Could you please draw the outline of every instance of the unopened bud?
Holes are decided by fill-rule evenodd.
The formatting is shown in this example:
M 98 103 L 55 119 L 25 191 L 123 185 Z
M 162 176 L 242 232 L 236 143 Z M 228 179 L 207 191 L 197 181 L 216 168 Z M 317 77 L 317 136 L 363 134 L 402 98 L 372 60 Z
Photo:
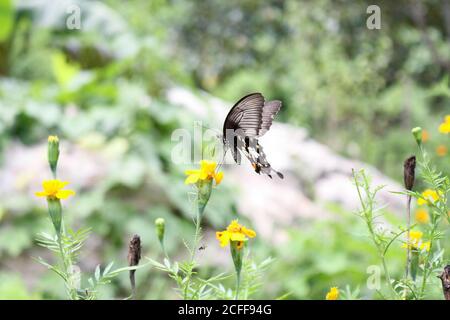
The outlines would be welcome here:
M 413 131 L 411 131 L 418 145 L 421 146 L 422 140 L 422 128 L 420 127 L 416 127 L 411 130 Z
M 48 137 L 48 161 L 52 172 L 55 177 L 56 175 L 56 171 L 59 155 L 59 140 L 57 136 L 52 135 Z
M 128 262 L 129 266 L 134 266 L 138 265 L 141 258 L 141 241 L 139 236 L 138 235 L 134 235 L 130 241 L 129 245 L 128 256 Z
M 414 185 L 415 177 L 416 157 L 414 156 L 410 156 L 412 157 L 407 158 L 404 163 L 404 184 L 406 189 L 410 191 L 411 191 Z
M 161 243 L 162 245 L 163 243 L 164 236 L 165 230 L 165 220 L 162 218 L 157 218 L 155 221 L 155 225 L 158 238 Z

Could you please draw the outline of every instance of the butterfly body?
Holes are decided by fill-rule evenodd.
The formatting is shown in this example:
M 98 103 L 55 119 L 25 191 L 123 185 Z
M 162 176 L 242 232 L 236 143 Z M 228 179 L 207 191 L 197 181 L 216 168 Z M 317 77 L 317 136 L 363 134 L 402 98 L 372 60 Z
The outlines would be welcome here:
M 232 107 L 224 121 L 223 130 L 223 142 L 225 150 L 230 149 L 234 160 L 239 165 L 241 161 L 241 152 L 249 160 L 256 173 L 263 173 L 272 178 L 272 172 L 276 173 L 280 178 L 284 178 L 282 174 L 271 167 L 267 159 L 262 147 L 259 143 L 258 138 L 264 135 L 271 127 L 273 118 L 277 114 L 281 107 L 281 101 L 276 100 L 266 102 L 261 93 L 253 93 L 243 97 Z

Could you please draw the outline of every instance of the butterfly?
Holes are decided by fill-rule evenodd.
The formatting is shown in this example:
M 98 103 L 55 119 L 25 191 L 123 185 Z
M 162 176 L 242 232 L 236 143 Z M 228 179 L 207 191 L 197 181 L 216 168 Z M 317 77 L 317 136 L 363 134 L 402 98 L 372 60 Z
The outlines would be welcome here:
M 271 179 L 274 172 L 282 179 L 284 178 L 283 174 L 273 169 L 267 159 L 262 147 L 259 143 L 258 139 L 266 133 L 271 127 L 273 119 L 280 109 L 282 104 L 281 101 L 276 100 L 272 101 L 266 101 L 261 93 L 252 93 L 241 98 L 231 109 L 225 119 L 223 127 L 223 134 L 222 138 L 225 152 L 230 149 L 234 160 L 237 164 L 241 164 L 241 153 L 250 161 L 256 173 L 262 173 L 268 175 Z

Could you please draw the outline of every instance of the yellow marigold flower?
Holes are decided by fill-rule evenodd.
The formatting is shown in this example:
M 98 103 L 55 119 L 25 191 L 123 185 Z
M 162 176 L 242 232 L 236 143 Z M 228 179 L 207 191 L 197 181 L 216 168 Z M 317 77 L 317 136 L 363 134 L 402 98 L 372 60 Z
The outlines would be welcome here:
M 65 199 L 69 197 L 70 196 L 75 195 L 75 192 L 71 190 L 63 190 L 64 187 L 70 183 L 68 182 L 63 182 L 59 180 L 46 180 L 42 182 L 43 191 L 35 192 L 35 195 L 39 197 L 45 197 L 55 199 Z
M 230 224 L 225 231 L 216 232 L 216 237 L 222 247 L 226 246 L 232 241 L 237 241 L 237 248 L 240 249 L 244 246 L 244 241 L 246 241 L 250 238 L 254 238 L 256 236 L 256 232 L 243 226 L 238 223 L 238 220 L 233 220 Z
M 431 242 L 429 241 L 425 242 L 422 240 L 423 234 L 421 231 L 417 231 L 413 230 L 411 231 L 410 232 L 410 237 L 409 248 L 415 250 L 424 250 L 429 251 L 431 246 Z M 404 243 L 401 248 L 408 248 L 408 243 Z
M 448 148 L 444 145 L 440 144 L 442 145 L 437 146 L 436 150 L 436 154 L 441 157 L 445 156 L 447 154 L 448 150 Z
M 440 124 L 439 128 L 439 132 L 445 134 L 446 134 L 450 133 L 450 115 L 447 115 L 445 118 L 444 122 Z
M 427 224 L 430 220 L 429 214 L 428 214 L 427 210 L 421 208 L 417 210 L 415 214 L 415 219 L 418 223 L 423 224 Z
M 422 132 L 422 142 L 427 142 L 429 140 L 430 136 L 428 131 L 424 129 Z
M 436 191 L 431 189 L 427 189 L 422 193 L 422 197 L 424 198 L 419 198 L 417 201 L 417 203 L 420 207 L 420 205 L 429 204 L 430 202 L 434 203 L 435 202 L 439 199 L 439 193 Z
M 339 289 L 336 287 L 331 287 L 329 292 L 326 295 L 326 300 L 338 300 L 339 296 Z
M 186 170 L 185 173 L 187 177 L 184 184 L 194 184 L 199 181 L 210 180 L 214 179 L 217 186 L 222 181 L 223 177 L 223 172 L 216 172 L 216 168 L 217 166 L 216 162 L 207 160 L 200 160 L 200 169 Z

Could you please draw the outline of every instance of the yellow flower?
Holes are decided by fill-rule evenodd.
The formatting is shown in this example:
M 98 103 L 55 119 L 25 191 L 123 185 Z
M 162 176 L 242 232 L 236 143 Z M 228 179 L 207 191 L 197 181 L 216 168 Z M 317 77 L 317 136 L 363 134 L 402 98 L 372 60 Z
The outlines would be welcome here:
M 439 132 L 445 134 L 446 134 L 450 133 L 450 115 L 447 115 L 445 118 L 444 122 L 440 124 L 439 128 Z
M 199 181 L 210 180 L 214 179 L 217 186 L 222 181 L 223 177 L 223 172 L 216 172 L 216 168 L 217 166 L 216 162 L 207 160 L 200 160 L 200 169 L 188 170 L 185 171 L 185 174 L 188 176 L 185 181 L 185 184 L 194 184 Z
M 39 197 L 45 197 L 53 199 L 57 198 L 58 199 L 65 199 L 69 197 L 70 196 L 75 195 L 75 192 L 71 190 L 63 190 L 63 188 L 70 182 L 63 182 L 59 180 L 46 180 L 42 182 L 43 191 L 35 192 L 35 195 Z
M 415 214 L 415 219 L 418 223 L 423 224 L 427 224 L 430 220 L 429 214 L 428 214 L 427 210 L 421 208 L 417 210 Z
M 417 242 L 421 240 L 423 236 L 423 233 L 421 231 L 417 231 L 414 230 L 410 231 L 410 239 L 413 241 Z
M 425 242 L 424 242 L 419 245 L 420 250 L 424 250 L 428 251 L 430 250 L 431 242 L 429 241 Z
M 243 247 L 245 241 L 249 239 L 246 237 L 253 238 L 256 236 L 256 232 L 243 226 L 238 223 L 238 220 L 233 220 L 230 224 L 225 231 L 216 232 L 216 238 L 219 240 L 221 248 L 226 246 L 231 242 L 229 241 L 237 242 L 237 248 L 240 249 Z
M 422 241 L 423 233 L 420 231 L 411 230 L 413 231 L 410 231 L 410 237 L 409 248 L 415 250 L 424 250 L 429 251 L 431 246 L 431 242 L 429 241 L 426 242 Z M 408 243 L 404 243 L 401 248 L 408 248 Z
M 439 194 L 437 191 L 429 189 L 427 189 L 422 193 L 422 197 L 424 198 L 419 198 L 417 201 L 417 203 L 420 207 L 420 205 L 429 204 L 430 202 L 434 203 L 435 202 L 439 199 Z
M 329 292 L 326 295 L 326 300 L 338 300 L 339 296 L 339 289 L 336 287 L 331 287 Z
M 436 150 L 436 154 L 441 157 L 445 156 L 447 154 L 448 150 L 448 148 L 444 145 L 440 144 L 442 145 L 437 146 Z

